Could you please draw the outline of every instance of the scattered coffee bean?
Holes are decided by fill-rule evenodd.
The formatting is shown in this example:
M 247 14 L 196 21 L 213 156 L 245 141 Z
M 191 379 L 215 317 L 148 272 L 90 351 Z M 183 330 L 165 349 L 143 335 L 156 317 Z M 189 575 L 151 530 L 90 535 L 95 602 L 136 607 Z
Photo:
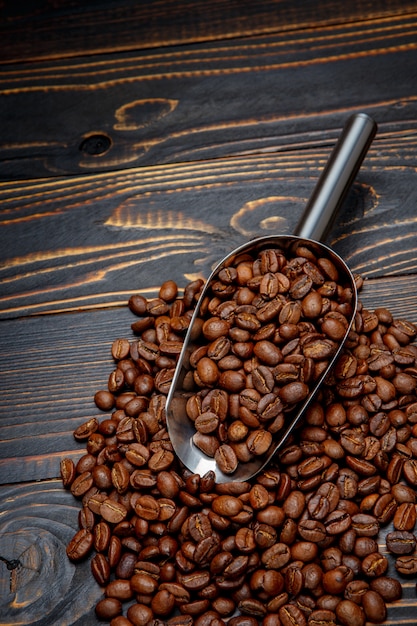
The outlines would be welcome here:
M 115 363 L 106 388 L 94 395 L 97 407 L 106 413 L 104 419 L 92 418 L 78 427 L 73 436 L 87 451 L 76 463 L 66 457 L 60 464 L 62 483 L 80 501 L 79 530 L 67 545 L 67 556 L 75 563 L 91 556 L 91 573 L 106 595 L 96 606 L 97 618 L 118 626 L 142 624 L 241 626 L 274 625 L 355 626 L 386 621 L 387 605 L 402 598 L 402 584 L 387 574 L 390 559 L 399 575 L 408 579 L 416 576 L 417 397 L 416 390 L 417 354 L 415 325 L 396 320 L 384 307 L 372 314 L 360 305 L 346 346 L 335 368 L 322 384 L 317 400 L 307 410 L 303 426 L 268 467 L 248 483 L 232 482 L 234 467 L 266 452 L 288 416 L 324 369 L 346 327 L 350 301 L 333 266 L 302 247 L 290 260 L 282 251 L 263 250 L 257 260 L 239 257 L 235 267 L 225 268 L 202 309 L 204 316 L 198 323 L 205 340 L 191 358 L 194 370 L 187 413 L 196 426 L 195 444 L 215 458 L 224 472 L 231 473 L 231 483 L 216 484 L 213 471 L 202 477 L 188 472 L 174 456 L 166 426 L 165 409 L 166 396 L 191 315 L 203 283 L 197 280 L 186 287 L 182 298 L 174 281 L 165 282 L 153 300 L 133 295 L 128 306 L 138 318 L 132 339 L 115 339 L 110 350 Z M 387 557 L 380 552 L 379 540 L 382 528 L 386 537 Z

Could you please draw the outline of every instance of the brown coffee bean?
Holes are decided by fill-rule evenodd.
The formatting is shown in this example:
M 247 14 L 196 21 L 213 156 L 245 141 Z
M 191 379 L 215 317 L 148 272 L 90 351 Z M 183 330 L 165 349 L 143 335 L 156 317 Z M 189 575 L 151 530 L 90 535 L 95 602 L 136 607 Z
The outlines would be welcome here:
M 369 537 L 374 537 L 378 535 L 379 531 L 379 525 L 378 521 L 374 516 L 360 513 L 352 516 L 352 528 L 357 532 L 358 536 Z
M 278 613 L 282 626 L 293 626 L 296 624 L 299 626 L 306 626 L 307 621 L 303 613 L 296 605 L 292 604 L 284 604 L 281 608 L 280 606 Z
M 243 506 L 242 502 L 237 498 L 233 496 L 229 495 L 220 495 L 215 498 L 212 503 L 212 507 L 213 511 L 219 515 L 228 517 L 232 517 L 238 514 L 242 510 Z
M 129 580 L 119 579 L 115 579 L 108 583 L 105 589 L 105 594 L 107 598 L 115 598 L 122 601 L 130 600 L 133 596 L 131 586 Z
M 109 498 L 105 499 L 100 507 L 100 514 L 104 520 L 112 524 L 116 524 L 122 521 L 126 518 L 128 511 L 124 505 Z
M 322 542 L 326 537 L 327 533 L 324 524 L 317 520 L 311 519 L 307 519 L 305 520 L 301 520 L 298 525 L 298 531 L 301 537 L 306 540 L 318 543 Z
M 101 600 L 96 604 L 95 611 L 96 614 L 99 619 L 110 622 L 115 617 L 122 614 L 122 604 L 120 600 L 116 598 L 108 597 Z
M 107 552 L 110 543 L 111 533 L 110 527 L 105 521 L 100 521 L 95 525 L 93 533 L 94 537 L 94 547 L 97 552 Z
M 369 577 L 375 577 L 383 575 L 386 571 L 388 567 L 388 561 L 386 557 L 377 552 L 366 555 L 363 560 L 362 565 L 362 570 L 365 575 Z
M 308 626 L 336 626 L 336 615 L 333 611 L 320 609 L 322 610 L 315 610 L 311 612 L 308 618 Z
M 323 523 L 325 528 L 328 535 L 334 535 L 341 534 L 345 532 L 350 528 L 352 521 L 350 514 L 344 511 L 340 510 L 333 510 L 325 519 Z
M 405 556 L 399 556 L 396 560 L 395 567 L 398 572 L 403 575 L 415 575 L 417 572 L 417 559 L 416 555 L 409 555 Z
M 298 519 L 303 513 L 306 501 L 303 493 L 298 490 L 293 490 L 288 496 L 285 500 L 283 504 L 283 509 L 287 517 L 294 519 Z
M 400 504 L 396 510 L 393 519 L 393 524 L 395 529 L 401 531 L 411 531 L 414 529 L 416 521 L 416 507 L 414 503 L 406 502 Z
M 266 453 L 270 447 L 272 442 L 272 434 L 268 431 L 259 429 L 251 432 L 246 440 L 246 444 L 250 452 L 256 456 L 260 456 Z
M 305 540 L 303 541 L 297 541 L 291 545 L 291 556 L 294 561 L 299 561 L 307 563 L 312 561 L 316 559 L 318 555 L 318 548 L 316 543 L 309 541 Z
M 362 597 L 362 606 L 365 613 L 367 619 L 373 623 L 381 623 L 386 621 L 387 615 L 387 609 L 384 601 L 381 595 L 376 591 L 372 590 L 368 590 Z
M 83 560 L 90 552 L 93 546 L 94 540 L 92 532 L 86 528 L 82 528 L 76 533 L 69 542 L 67 546 L 66 551 L 68 557 L 71 561 L 76 562 Z
M 75 465 L 72 459 L 68 458 L 64 458 L 60 463 L 60 474 L 64 488 L 69 488 L 72 484 L 76 476 L 76 472 Z
M 222 472 L 226 474 L 233 474 L 238 466 L 238 459 L 235 451 L 231 446 L 226 444 L 222 444 L 215 450 L 214 457 L 217 465 Z
M 279 569 L 285 566 L 289 561 L 291 557 L 291 553 L 289 548 L 286 544 L 278 542 L 264 551 L 261 557 L 261 562 L 269 569 Z
M 91 560 L 91 571 L 95 579 L 100 586 L 105 586 L 109 582 L 110 578 L 111 571 L 109 563 L 106 557 L 103 554 L 99 553 L 95 554 Z
M 342 600 L 337 606 L 335 611 L 338 621 L 344 626 L 364 626 L 366 621 L 366 617 L 362 607 L 353 602 L 349 600 Z
M 370 583 L 370 588 L 380 594 L 384 601 L 388 603 L 398 601 L 402 596 L 402 586 L 399 580 L 395 578 L 388 576 L 381 576 L 371 580 Z
M 292 405 L 302 401 L 307 397 L 309 393 L 309 389 L 307 385 L 300 381 L 295 381 L 285 385 L 280 389 L 279 394 L 280 399 L 286 404 Z
M 346 588 L 347 584 L 351 581 L 353 577 L 353 573 L 351 569 L 343 565 L 340 565 L 331 569 L 330 569 L 323 574 L 322 585 L 323 583 L 323 588 L 327 593 L 334 594 L 343 594 Z
M 394 516 L 397 509 L 397 503 L 395 499 L 391 493 L 387 493 L 380 496 L 376 502 L 373 509 L 373 513 L 380 524 L 385 524 L 392 520 Z

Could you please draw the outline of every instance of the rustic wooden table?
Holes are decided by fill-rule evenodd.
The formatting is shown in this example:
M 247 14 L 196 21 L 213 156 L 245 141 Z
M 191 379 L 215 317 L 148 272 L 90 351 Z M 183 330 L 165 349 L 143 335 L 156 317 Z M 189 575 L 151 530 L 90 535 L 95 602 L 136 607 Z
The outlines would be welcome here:
M 106 385 L 112 366 L 111 341 L 130 332 L 132 318 L 126 303 L 132 292 L 152 296 L 163 281 L 172 277 L 181 287 L 194 278 L 207 276 L 213 263 L 238 244 L 265 233 L 291 233 L 346 118 L 359 110 L 372 115 L 380 128 L 327 242 L 366 280 L 361 297 L 367 307 L 387 306 L 397 316 L 417 323 L 417 157 L 417 3 L 412 0 L 384 0 L 374 3 L 223 0 L 179 2 L 90 1 L 18 3 L 5 0 L 0 6 L 0 259 L 0 386 L 0 624 L 87 625 L 99 624 L 93 609 L 102 592 L 91 576 L 88 562 L 76 567 L 67 560 L 64 547 L 78 526 L 79 503 L 60 485 L 59 466 L 62 457 L 80 458 L 86 448 L 73 440 L 72 430 L 97 412 L 92 396 Z M 404 581 L 405 599 L 389 610 L 389 624 L 414 624 L 416 605 L 415 580 Z

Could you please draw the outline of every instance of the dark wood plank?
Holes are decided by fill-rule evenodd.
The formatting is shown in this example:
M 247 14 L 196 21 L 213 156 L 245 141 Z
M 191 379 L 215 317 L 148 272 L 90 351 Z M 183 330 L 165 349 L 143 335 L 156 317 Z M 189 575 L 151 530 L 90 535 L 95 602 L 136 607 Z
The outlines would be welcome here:
M 392 132 L 393 149 L 409 135 L 415 136 L 417 13 L 394 16 L 390 19 L 365 17 L 355 23 L 295 29 L 290 37 L 284 33 L 126 54 L 84 57 L 68 60 L 11 64 L 2 67 L 0 73 L 0 117 L 3 121 L 0 145 L 0 179 L 6 180 L 109 171 L 149 165 L 210 159 L 259 152 L 281 153 L 302 146 L 311 147 L 331 142 L 348 114 L 361 109 L 375 116 L 384 134 Z
M 5 0 L 0 7 L 0 31 L 1 53 L 0 62 L 8 61 L 19 62 L 24 59 L 71 57 L 87 53 L 106 53 L 118 50 L 142 49 L 200 41 L 205 41 L 277 31 L 289 31 L 300 25 L 348 23 L 363 16 L 363 6 L 359 3 L 343 3 L 326 1 L 319 4 L 313 0 L 292 1 L 262 0 L 254 3 L 249 0 L 213 0 L 209 3 L 202 0 L 179 3 L 174 0 L 149 0 L 145 2 L 126 0 L 122 4 L 111 0 L 93 1 L 49 2 L 45 0 L 34 3 L 23 0 L 16 2 Z M 366 18 L 403 15 L 415 9 L 414 1 L 383 0 L 366 8 Z
M 168 277 L 183 285 L 195 276 L 208 276 L 211 267 L 236 246 L 254 237 L 268 233 L 292 233 L 330 152 L 331 144 L 321 147 L 301 149 L 282 154 L 266 154 L 185 164 L 139 168 L 106 174 L 1 184 L 0 189 L 0 232 L 2 238 L 0 276 L 2 287 L 0 298 L 1 317 L 5 317 L 124 303 L 132 291 L 153 289 Z M 382 126 L 328 241 L 349 263 L 353 271 L 361 273 L 365 278 L 404 275 L 415 272 L 417 242 L 415 224 L 416 187 L 414 162 L 410 155 L 414 141 L 401 142 L 401 131 L 389 132 Z
M 0 487 L 0 499 L 2 503 L 0 530 L 1 541 L 0 556 L 8 562 L 0 560 L 0 620 L 2 624 L 26 623 L 35 626 L 51 626 L 99 624 L 94 612 L 95 603 L 102 597 L 102 591 L 91 575 L 89 560 L 76 566 L 67 559 L 65 550 L 68 543 L 78 529 L 78 513 L 80 505 L 69 493 L 63 490 L 59 480 L 54 480 L 41 483 L 29 482 L 25 484 Z

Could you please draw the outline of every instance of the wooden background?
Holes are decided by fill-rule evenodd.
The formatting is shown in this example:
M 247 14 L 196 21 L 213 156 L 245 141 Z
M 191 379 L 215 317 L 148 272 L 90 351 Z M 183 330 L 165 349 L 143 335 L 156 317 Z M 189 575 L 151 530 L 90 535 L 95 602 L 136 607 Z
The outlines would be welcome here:
M 112 367 L 110 345 L 115 338 L 129 335 L 132 318 L 126 304 L 131 292 L 153 295 L 163 280 L 173 278 L 182 286 L 197 276 L 207 276 L 211 266 L 233 247 L 259 234 L 292 232 L 344 122 L 351 113 L 363 111 L 373 116 L 380 128 L 328 241 L 366 281 L 361 298 L 368 307 L 387 306 L 398 316 L 417 323 L 417 2 L 388 0 L 374 3 L 300 0 L 168 1 L 57 0 L 32 2 L 2 0 L 0 9 L 0 558 L 20 561 L 21 568 L 10 569 L 0 560 L 0 624 L 91 625 L 98 623 L 92 608 L 102 592 L 91 579 L 88 564 L 74 568 L 65 558 L 65 546 L 77 526 L 78 503 L 63 490 L 57 477 L 62 456 L 80 456 L 84 450 L 71 436 L 75 427 L 96 413 L 92 395 L 105 386 Z M 406 599 L 389 613 L 389 624 L 415 624 L 415 581 L 406 583 Z

